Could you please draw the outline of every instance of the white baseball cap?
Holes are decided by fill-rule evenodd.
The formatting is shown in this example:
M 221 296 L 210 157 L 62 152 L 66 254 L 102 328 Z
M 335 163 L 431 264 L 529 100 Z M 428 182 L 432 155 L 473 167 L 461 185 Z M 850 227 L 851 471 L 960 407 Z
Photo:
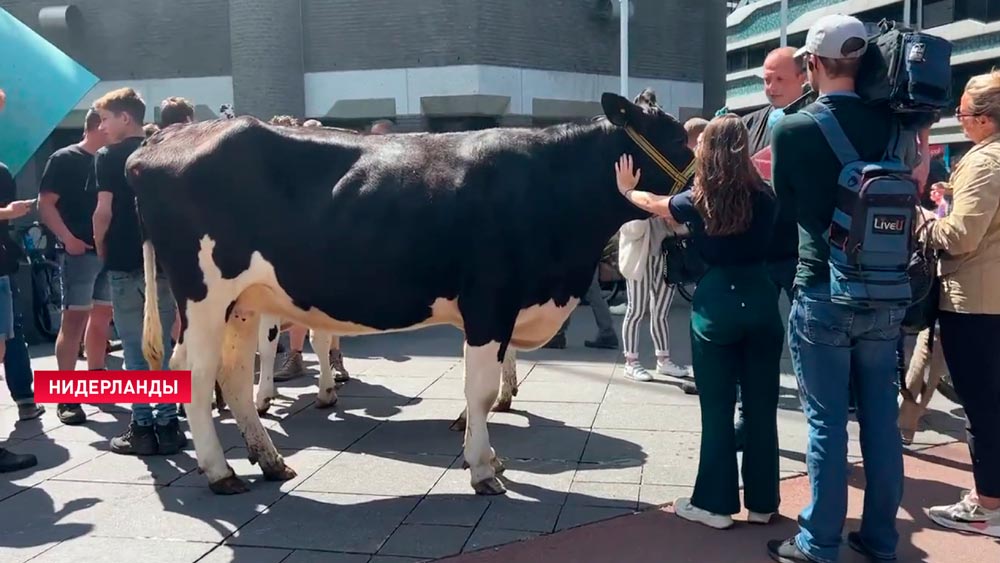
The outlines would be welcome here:
M 822 17 L 813 24 L 808 32 L 805 45 L 796 52 L 796 58 L 801 58 L 807 53 L 830 59 L 852 59 L 861 57 L 866 51 L 868 43 L 868 33 L 864 24 L 857 18 L 842 14 L 833 14 Z

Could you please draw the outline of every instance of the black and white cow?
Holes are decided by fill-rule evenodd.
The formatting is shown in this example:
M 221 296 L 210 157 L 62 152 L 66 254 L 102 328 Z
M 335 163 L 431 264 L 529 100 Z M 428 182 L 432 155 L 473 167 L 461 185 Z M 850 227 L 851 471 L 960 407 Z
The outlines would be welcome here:
M 613 163 L 625 152 L 635 156 L 645 189 L 663 194 L 687 182 L 694 166 L 683 126 L 657 106 L 654 93 L 646 90 L 633 102 L 612 93 L 601 96 L 605 115 L 588 124 L 532 129 L 501 128 L 457 133 L 358 136 L 339 131 L 271 126 L 251 117 L 202 122 L 164 130 L 151 137 L 128 159 L 127 170 L 147 238 L 144 248 L 149 296 L 155 296 L 154 261 L 161 263 L 180 307 L 183 332 L 173 364 L 193 371 L 193 397 L 188 413 L 199 465 L 215 493 L 232 494 L 248 488 L 226 462 L 209 411 L 213 383 L 217 376 L 249 448 L 251 462 L 259 462 L 266 479 L 289 479 L 295 475 L 275 449 L 253 406 L 252 366 L 260 315 L 272 315 L 337 335 L 357 335 L 449 324 L 464 331 L 466 413 L 464 455 L 477 494 L 502 494 L 506 489 L 495 476 L 502 467 L 490 443 L 485 419 L 498 394 L 503 362 L 509 350 L 541 348 L 557 331 L 588 288 L 604 245 L 624 222 L 648 216 L 627 202 L 615 187 Z M 156 304 L 147 299 L 144 351 L 152 366 L 161 356 Z

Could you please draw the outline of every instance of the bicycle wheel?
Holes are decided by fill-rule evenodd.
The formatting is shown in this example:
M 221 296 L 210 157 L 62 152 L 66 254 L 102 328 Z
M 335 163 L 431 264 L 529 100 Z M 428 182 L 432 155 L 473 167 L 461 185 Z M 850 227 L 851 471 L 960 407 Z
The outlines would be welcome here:
M 61 297 L 58 276 L 49 265 L 39 264 L 32 267 L 33 305 L 33 315 L 37 331 L 45 338 L 54 342 L 59 332 L 61 320 Z

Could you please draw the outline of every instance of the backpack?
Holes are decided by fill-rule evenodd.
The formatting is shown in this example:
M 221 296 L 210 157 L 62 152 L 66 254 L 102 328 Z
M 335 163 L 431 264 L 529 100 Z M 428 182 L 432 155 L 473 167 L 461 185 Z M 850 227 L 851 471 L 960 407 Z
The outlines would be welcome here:
M 911 305 L 914 295 L 908 270 L 914 250 L 914 232 L 918 201 L 916 182 L 901 155 L 907 141 L 913 141 L 913 132 L 904 128 L 897 122 L 882 160 L 873 162 L 862 160 L 842 129 L 836 117 L 822 98 L 800 111 L 815 121 L 843 167 L 838 180 L 837 202 L 826 238 L 829 245 L 830 295 L 833 302 L 860 308 L 906 308 Z
M 897 114 L 935 114 L 952 106 L 952 73 L 951 64 L 952 44 L 946 39 L 908 28 L 884 19 L 878 25 L 879 32 L 870 39 L 859 69 L 856 90 L 862 99 L 871 104 L 884 104 Z M 920 116 L 908 115 L 913 119 Z

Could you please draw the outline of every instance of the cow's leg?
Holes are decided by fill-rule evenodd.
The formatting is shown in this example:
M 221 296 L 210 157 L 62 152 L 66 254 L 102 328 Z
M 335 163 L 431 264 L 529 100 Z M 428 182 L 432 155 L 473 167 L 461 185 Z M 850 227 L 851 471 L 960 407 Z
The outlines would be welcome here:
M 276 394 L 274 383 L 274 363 L 277 351 L 278 338 L 280 334 L 278 318 L 265 315 L 261 315 L 257 346 L 260 359 L 260 368 L 258 386 L 256 397 L 256 409 L 259 415 L 266 414 Z
M 348 371 L 345 366 L 341 346 L 341 337 L 336 335 L 331 335 L 331 351 L 330 356 L 331 367 L 334 372 L 334 382 L 342 384 L 350 380 L 350 376 Z
M 465 345 L 465 394 L 467 402 L 467 422 L 465 434 L 464 455 L 466 463 L 470 469 L 472 486 L 478 495 L 496 495 L 505 493 L 505 486 L 496 478 L 498 462 L 495 452 L 490 445 L 487 426 L 487 414 L 497 398 L 500 379 L 501 363 L 499 359 L 500 343 L 492 342 L 482 346 Z
M 492 410 L 496 412 L 509 412 L 513 397 L 517 395 L 518 391 L 518 386 L 516 366 L 516 351 L 512 346 L 508 346 L 501 369 L 501 378 L 499 392 L 497 400 Z M 467 426 L 467 409 L 463 409 L 462 413 L 458 417 L 450 426 L 451 431 L 465 431 Z
M 195 447 L 199 470 L 205 474 L 209 482 L 210 490 L 217 494 L 235 494 L 248 491 L 248 485 L 239 478 L 227 463 L 213 423 L 211 408 L 213 390 L 221 363 L 222 339 L 224 328 L 224 311 L 210 310 L 212 303 L 208 301 L 194 304 L 189 307 L 188 314 L 189 323 L 182 339 L 183 343 L 179 354 L 175 351 L 172 365 L 190 366 L 192 373 L 192 399 L 186 414 Z
M 226 325 L 223 349 L 223 359 L 219 379 L 226 395 L 230 398 L 230 408 L 247 443 L 251 463 L 259 463 L 265 478 L 269 480 L 286 480 L 296 477 L 295 471 L 286 466 L 282 457 L 277 451 L 261 422 L 254 407 L 252 368 L 260 318 L 257 312 L 236 306 L 231 313 Z
M 314 330 L 312 333 L 312 345 L 314 350 L 317 355 L 320 366 L 319 388 L 316 405 L 317 408 L 326 408 L 333 407 L 336 403 L 338 399 L 335 388 L 335 383 L 331 367 L 330 352 L 333 335 L 328 332 Z
M 507 347 L 501 369 L 501 378 L 499 394 L 497 401 L 492 410 L 498 412 L 509 412 L 513 397 L 517 395 L 518 389 L 516 362 L 516 350 L 511 346 Z

